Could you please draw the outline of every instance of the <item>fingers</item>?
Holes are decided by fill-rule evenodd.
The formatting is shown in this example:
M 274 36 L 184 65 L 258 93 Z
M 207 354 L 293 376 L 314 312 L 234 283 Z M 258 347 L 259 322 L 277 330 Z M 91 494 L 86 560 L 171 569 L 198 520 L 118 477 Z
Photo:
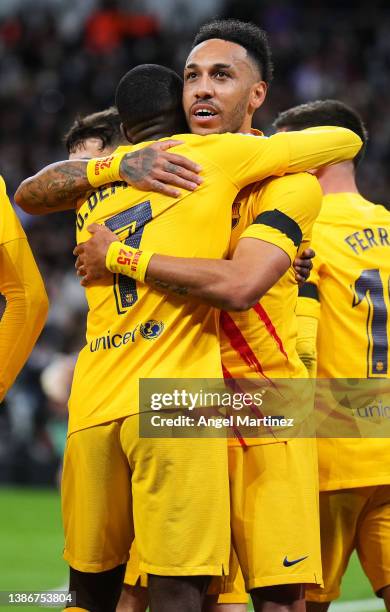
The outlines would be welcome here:
M 192 183 L 195 185 L 195 188 L 203 183 L 203 178 L 194 172 L 172 162 L 167 160 L 164 163 L 161 168 L 162 171 L 175 175 Z
M 90 232 L 88 233 L 94 234 L 97 232 L 105 229 L 104 226 L 101 225 L 96 223 L 92 223 L 94 224 L 89 225 L 87 229 Z
M 311 260 L 306 260 L 298 258 L 294 261 L 294 267 L 302 271 L 306 270 L 310 270 L 313 268 L 313 264 Z
M 307 248 L 302 252 L 301 257 L 304 259 L 311 259 L 315 257 L 315 252 L 311 247 Z
M 166 195 L 170 197 L 177 198 L 181 195 L 181 192 L 177 189 L 158 180 L 154 180 L 149 183 L 149 189 L 154 192 L 160 193 L 164 195 Z
M 180 144 L 185 144 L 184 141 L 172 139 L 168 139 L 161 142 L 157 142 L 152 145 L 151 146 L 156 149 L 164 151 L 172 147 L 182 145 Z
M 81 243 L 75 247 L 73 251 L 73 254 L 76 256 L 81 255 L 84 250 L 83 243 Z
M 202 181 L 201 177 L 198 177 L 198 173 L 202 171 L 202 167 L 195 162 L 181 155 L 170 153 L 165 153 L 164 157 L 167 162 L 175 165 L 181 168 L 186 169 L 192 173 L 195 173 L 194 179 L 198 180 L 200 184 Z
M 162 171 L 157 171 L 155 174 L 155 180 L 173 187 L 184 189 L 188 191 L 194 191 L 200 185 L 188 179 L 184 178 L 174 173 L 164 170 Z

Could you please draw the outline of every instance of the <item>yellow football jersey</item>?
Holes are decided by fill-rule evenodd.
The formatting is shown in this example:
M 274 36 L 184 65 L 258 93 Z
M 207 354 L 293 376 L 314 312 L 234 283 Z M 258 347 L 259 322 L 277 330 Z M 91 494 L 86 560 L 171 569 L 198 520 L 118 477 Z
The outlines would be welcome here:
M 231 204 L 240 189 L 250 183 L 268 176 L 312 167 L 319 163 L 333 162 L 355 155 L 362 142 L 351 132 L 341 129 L 316 128 L 307 131 L 278 134 L 270 138 L 236 134 L 201 136 L 186 134 L 173 137 L 186 143 L 175 149 L 202 165 L 204 182 L 195 192 L 185 192 L 177 199 L 137 190 L 121 183 L 98 188 L 80 208 L 77 215 L 77 243 L 89 239 L 87 225 L 94 222 L 104 223 L 128 245 L 172 256 L 222 258 L 228 254 L 231 220 Z M 218 378 L 221 374 L 217 316 L 215 310 L 205 305 L 162 294 L 121 275 L 115 275 L 112 280 L 87 287 L 89 309 L 87 327 L 87 343 L 81 352 L 76 366 L 69 405 L 69 432 L 139 412 L 138 384 L 139 378 Z
M 221 353 L 225 376 L 237 378 L 307 378 L 307 372 L 296 351 L 297 324 L 295 312 L 298 292 L 294 271 L 292 265 L 283 276 L 252 309 L 244 312 L 221 312 Z M 311 174 L 296 174 L 266 181 L 250 186 L 242 191 L 233 205 L 233 227 L 230 245 L 231 256 L 240 238 L 251 237 L 275 244 L 286 252 L 292 263 L 298 253 L 310 245 L 312 227 L 321 207 L 322 191 L 317 180 Z M 259 444 L 259 440 L 255 438 L 246 438 L 247 445 Z
M 389 378 L 390 366 L 389 362 L 390 308 L 389 282 L 390 276 L 390 213 L 382 206 L 372 204 L 357 193 L 335 193 L 324 196 L 322 209 L 313 230 L 312 245 L 316 253 L 313 271 L 298 300 L 298 314 L 319 317 L 317 348 L 318 378 Z M 388 439 L 325 438 L 318 440 L 320 471 L 320 489 L 325 490 L 390 483 L 390 443 Z
M 0 402 L 14 381 L 29 355 L 43 326 L 47 312 L 47 298 L 42 279 L 20 222 L 7 196 L 4 180 L 0 176 L 0 293 L 6 297 L 7 305 L 4 313 L 0 320 Z
M 5 183 L 2 177 L 0 175 L 0 203 L 1 207 L 0 224 L 0 246 L 10 241 L 26 237 L 25 233 L 17 216 L 9 200 L 7 195 Z

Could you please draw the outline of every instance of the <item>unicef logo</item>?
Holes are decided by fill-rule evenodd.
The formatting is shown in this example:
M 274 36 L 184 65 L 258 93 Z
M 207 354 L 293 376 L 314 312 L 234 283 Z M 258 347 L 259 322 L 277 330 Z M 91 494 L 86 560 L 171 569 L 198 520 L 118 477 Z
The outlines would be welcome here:
M 140 325 L 140 333 L 143 338 L 150 340 L 152 340 L 160 336 L 164 329 L 164 325 L 162 321 L 150 320 Z

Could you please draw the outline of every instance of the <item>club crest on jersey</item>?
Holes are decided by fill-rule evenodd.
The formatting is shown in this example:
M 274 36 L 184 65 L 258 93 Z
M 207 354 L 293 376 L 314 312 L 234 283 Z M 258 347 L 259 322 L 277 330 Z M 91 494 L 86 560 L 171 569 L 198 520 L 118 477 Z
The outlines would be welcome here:
M 161 321 L 154 320 L 150 320 L 140 325 L 140 333 L 142 337 L 149 340 L 153 340 L 161 335 L 164 329 L 164 323 Z
M 238 225 L 240 218 L 240 212 L 241 202 L 237 201 L 235 201 L 232 206 L 232 231 Z

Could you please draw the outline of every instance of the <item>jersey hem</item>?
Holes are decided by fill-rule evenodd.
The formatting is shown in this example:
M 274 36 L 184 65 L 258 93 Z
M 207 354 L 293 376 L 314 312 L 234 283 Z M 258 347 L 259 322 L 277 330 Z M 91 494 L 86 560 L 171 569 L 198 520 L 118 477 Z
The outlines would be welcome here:
M 361 488 L 372 486 L 385 486 L 390 485 L 390 474 L 388 476 L 378 477 L 370 479 L 346 480 L 334 480 L 329 482 L 325 485 L 320 482 L 319 489 L 320 493 L 324 492 L 342 490 L 344 489 Z
M 63 557 L 65 561 L 67 561 L 70 566 L 75 569 L 82 572 L 94 573 L 98 573 L 112 569 L 120 565 L 127 563 L 129 556 L 127 555 L 120 557 L 101 562 L 86 562 L 79 560 L 75 558 L 68 552 L 64 549 Z
M 323 582 L 321 574 L 311 573 L 309 574 L 305 574 L 289 576 L 285 574 L 259 578 L 260 579 L 252 578 L 245 580 L 246 589 L 250 591 L 255 588 L 274 586 L 285 584 L 305 584 L 323 587 Z
M 142 562 L 139 563 L 141 572 L 149 573 L 162 576 L 195 576 L 199 575 L 210 576 L 223 576 L 228 574 L 229 570 L 229 563 L 224 563 L 217 565 L 209 565 L 192 567 L 184 566 L 157 566 Z

